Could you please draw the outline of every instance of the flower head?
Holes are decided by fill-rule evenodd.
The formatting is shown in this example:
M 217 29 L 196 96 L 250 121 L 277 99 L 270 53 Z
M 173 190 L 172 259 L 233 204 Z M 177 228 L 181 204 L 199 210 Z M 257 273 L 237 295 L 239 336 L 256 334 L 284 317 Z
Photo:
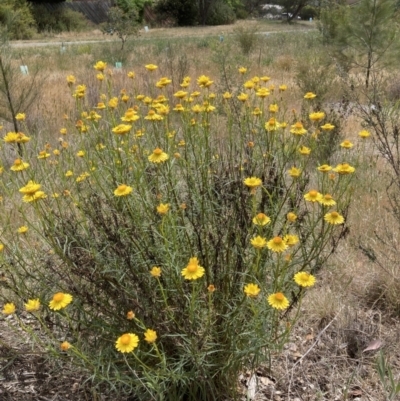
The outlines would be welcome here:
M 289 247 L 292 246 L 296 245 L 299 241 L 299 237 L 297 235 L 289 234 L 288 234 L 283 237 L 283 240 Z
M 18 190 L 22 193 L 25 195 L 32 195 L 36 193 L 41 187 L 41 185 L 36 183 L 32 180 L 28 182 L 28 184 Z
M 155 163 L 160 163 L 164 162 L 169 159 L 169 156 L 159 148 L 156 148 L 148 158 L 149 161 Z
M 305 200 L 312 202 L 319 202 L 321 201 L 323 197 L 321 193 L 320 193 L 316 190 L 311 190 L 306 194 L 304 196 Z
M 27 312 L 31 312 L 39 310 L 41 305 L 39 299 L 31 299 L 26 303 L 25 304 L 25 309 Z
M 49 305 L 50 309 L 55 310 L 59 310 L 64 308 L 71 303 L 73 298 L 71 294 L 59 292 L 55 294 L 54 295 L 52 299 L 49 303 Z
M 267 132 L 270 132 L 278 130 L 282 125 L 273 117 L 272 116 L 265 124 L 265 126 L 264 126 Z
M 20 159 L 15 159 L 15 160 L 13 164 L 10 169 L 10 170 L 18 172 L 18 171 L 22 171 L 28 168 L 29 166 L 29 164 L 24 162 Z
M 259 285 L 250 283 L 251 284 L 247 284 L 244 288 L 244 292 L 248 297 L 252 297 L 253 298 L 257 297 L 260 291 Z
M 71 344 L 69 342 L 65 341 L 61 343 L 60 346 L 60 347 L 62 351 L 66 351 L 70 349 L 71 348 Z
M 144 334 L 145 340 L 145 341 L 150 344 L 155 342 L 157 338 L 157 334 L 156 331 L 149 329 L 148 328 Z
M 308 92 L 304 95 L 304 99 L 310 100 L 315 98 L 317 95 L 312 92 Z
M 262 185 L 262 181 L 260 178 L 254 177 L 249 177 L 251 178 L 247 178 L 243 181 L 245 185 L 251 189 L 255 189 L 260 186 Z
M 26 117 L 25 113 L 17 113 L 17 115 L 15 117 L 16 120 L 19 121 L 25 121 Z
M 28 231 L 28 227 L 26 226 L 22 226 L 18 228 L 17 231 L 20 234 L 24 234 Z
M 154 266 L 150 271 L 150 275 L 153 277 L 160 277 L 161 275 L 161 268 L 159 267 Z
M 119 135 L 123 135 L 128 134 L 132 127 L 132 125 L 124 124 L 119 124 L 119 125 L 113 128 L 112 131 L 114 134 Z
M 300 146 L 299 151 L 299 153 L 306 156 L 310 154 L 311 153 L 311 149 L 305 146 Z
M 207 288 L 208 292 L 211 293 L 215 292 L 216 289 L 214 285 L 212 284 L 210 284 Z
M 291 177 L 296 178 L 300 176 L 301 174 L 301 170 L 295 167 L 292 167 L 292 168 L 288 170 L 288 173 Z
M 303 124 L 300 122 L 296 122 L 295 124 L 291 126 L 291 128 L 290 132 L 295 135 L 303 135 L 308 132 L 306 131 L 308 130 L 304 129 Z
M 106 63 L 102 61 L 98 61 L 94 66 L 94 69 L 98 71 L 103 72 L 107 66 L 107 63 Z
M 295 274 L 294 279 L 295 283 L 302 287 L 310 287 L 314 285 L 316 280 L 314 276 L 307 272 L 299 272 Z
M 325 214 L 324 219 L 326 221 L 331 224 L 336 225 L 343 224 L 344 222 L 344 217 L 337 212 L 335 211 Z
M 326 131 L 330 131 L 334 129 L 335 127 L 335 126 L 329 123 L 327 123 L 322 126 L 320 128 Z
M 353 147 L 354 145 L 353 143 L 348 140 L 344 140 L 340 145 L 342 147 L 346 149 L 349 149 Z
M 295 213 L 291 212 L 287 213 L 287 217 L 286 215 L 288 221 L 290 222 L 294 222 L 297 218 L 297 215 Z
M 118 197 L 125 196 L 129 195 L 133 190 L 133 188 L 124 184 L 120 184 L 114 191 L 114 195 Z
M 251 244 L 254 248 L 259 249 L 261 249 L 267 247 L 267 243 L 266 239 L 260 236 L 256 236 L 255 238 L 251 239 Z
M 170 204 L 166 204 L 160 203 L 161 204 L 157 206 L 157 211 L 160 215 L 164 215 L 167 214 L 170 208 Z
M 323 112 L 313 112 L 309 114 L 309 117 L 312 122 L 313 121 L 319 122 L 320 121 L 324 118 L 325 118 L 325 113 Z
M 263 213 L 258 213 L 252 220 L 253 224 L 261 226 L 264 226 L 270 223 L 271 221 L 271 220 L 268 216 Z
M 332 170 L 340 174 L 349 174 L 354 173 L 355 169 L 355 168 L 351 166 L 347 163 L 343 163 L 339 164 Z
M 289 301 L 288 300 L 284 295 L 283 293 L 279 292 L 277 293 L 271 294 L 268 298 L 268 302 L 270 306 L 276 309 L 281 310 L 287 309 L 289 305 Z
M 202 277 L 205 273 L 205 269 L 201 266 L 199 264 L 197 257 L 192 257 L 194 258 L 190 258 L 190 260 L 186 268 L 183 269 L 181 273 L 184 278 L 188 280 L 195 280 Z
M 135 317 L 135 313 L 131 310 L 127 312 L 126 317 L 129 320 L 133 320 Z
M 139 342 L 139 337 L 135 334 L 131 333 L 127 333 L 122 335 L 116 340 L 115 346 L 118 351 L 122 353 L 129 353 L 133 351 L 138 346 Z
M 145 68 L 149 71 L 151 72 L 157 69 L 158 67 L 157 65 L 151 64 L 147 64 L 146 66 L 145 64 Z
M 325 206 L 333 206 L 337 203 L 336 202 L 330 194 L 325 194 L 319 201 L 319 203 Z
M 267 242 L 267 246 L 271 251 L 279 253 L 284 252 L 288 247 L 288 246 L 284 240 L 281 237 L 277 236 Z
M 332 167 L 326 164 L 324 164 L 322 165 L 318 167 L 317 166 L 318 171 L 325 173 L 326 172 L 330 172 L 328 171 L 332 170 Z
M 240 74 L 245 74 L 247 72 L 247 68 L 243 67 L 240 67 L 238 70 Z
M 365 130 L 363 130 L 358 133 L 359 137 L 363 139 L 367 138 L 371 135 L 369 131 Z
M 15 313 L 16 309 L 15 304 L 13 303 L 6 303 L 3 308 L 2 313 L 6 315 L 10 315 Z

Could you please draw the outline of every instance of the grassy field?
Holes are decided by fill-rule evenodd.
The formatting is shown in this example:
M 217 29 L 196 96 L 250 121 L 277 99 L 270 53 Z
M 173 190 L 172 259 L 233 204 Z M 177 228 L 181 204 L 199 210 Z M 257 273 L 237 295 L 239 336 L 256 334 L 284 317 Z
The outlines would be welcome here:
M 307 291 L 302 301 L 295 324 L 283 349 L 272 351 L 270 364 L 259 367 L 256 373 L 244 370 L 239 377 L 240 392 L 256 400 L 357 400 L 362 401 L 389 400 L 390 384 L 380 377 L 377 367 L 378 351 L 367 349 L 378 340 L 394 377 L 398 382 L 400 369 L 399 337 L 400 329 L 399 275 L 397 254 L 399 227 L 393 215 L 386 189 L 390 181 L 390 171 L 370 138 L 357 148 L 357 153 L 343 155 L 339 145 L 345 139 L 357 144 L 363 126 L 360 117 L 347 102 L 341 80 L 329 56 L 329 49 L 321 44 L 318 32 L 310 22 L 287 26 L 279 22 L 251 21 L 232 26 L 167 29 L 154 29 L 128 41 L 122 52 L 118 41 L 107 42 L 99 31 L 77 36 L 69 35 L 37 39 L 41 42 L 64 42 L 65 51 L 58 46 L 34 47 L 12 47 L 11 52 L 15 78 L 23 83 L 35 75 L 37 98 L 26 112 L 24 127 L 34 139 L 30 148 L 31 155 L 47 149 L 59 149 L 62 142 L 67 141 L 72 154 L 85 146 L 94 146 L 89 137 L 83 140 L 73 131 L 82 111 L 97 106 L 103 93 L 106 99 L 126 93 L 156 97 L 155 81 L 164 77 L 173 80 L 163 93 L 171 100 L 186 76 L 192 77 L 192 91 L 198 77 L 206 74 L 213 82 L 212 90 L 217 94 L 218 153 L 222 154 L 227 145 L 229 113 L 224 109 L 222 97 L 223 92 L 241 94 L 245 82 L 253 77 L 271 77 L 266 84 L 280 108 L 279 118 L 293 124 L 308 114 L 303 97 L 306 92 L 315 92 L 317 96 L 313 107 L 336 119 L 337 136 L 332 142 L 337 148 L 328 150 L 330 164 L 354 161 L 356 168 L 355 178 L 341 195 L 341 201 L 349 200 L 345 228 L 332 248 L 336 251 L 316 272 L 316 285 Z M 68 357 L 63 354 L 59 362 L 45 354 L 36 319 L 25 313 L 18 324 L 13 315 L 0 319 L 0 399 L 17 401 L 48 399 L 59 400 L 127 400 L 132 398 L 112 395 L 108 398 L 105 387 L 95 388 L 86 381 L 85 370 L 75 372 Z M 7 227 L 12 223 L 34 219 L 34 209 L 22 213 L 12 207 L 18 196 L 10 190 L 12 184 L 4 178 L 3 185 L 4 209 L 2 237 L 7 238 Z M 37 271 L 46 279 L 45 269 L 55 261 L 43 243 L 26 242 L 33 249 L 37 244 L 44 255 L 35 255 L 35 267 L 28 263 L 27 277 Z M 76 85 L 86 85 L 85 107 L 78 105 L 65 78 L 70 75 L 76 77 Z M 1 298 L 4 302 L 12 299 L 7 268 L 0 272 L 3 282 Z M 3 144 L 3 168 L 8 171 L 18 155 Z M 99 59 L 109 65 L 104 72 L 109 78 L 99 81 L 93 67 Z M 51 170 L 44 170 L 29 179 L 53 181 Z M 254 124 L 239 127 L 246 144 Z M 0 122 L 2 136 L 13 129 L 9 121 Z M 27 65 L 31 74 L 27 77 L 20 77 L 19 65 Z M 159 67 L 150 79 L 145 67 L 153 63 Z M 38 330 L 39 339 L 33 347 L 29 330 Z M 308 188 L 317 185 L 317 179 L 310 172 Z M 176 134 L 181 141 L 185 129 L 183 124 Z M 12 248 L 24 260 L 23 248 Z M 2 262 L 9 265 L 12 258 L 6 253 Z M 329 161 L 321 155 L 315 162 L 321 164 Z M 64 137 L 59 131 L 67 126 L 68 134 Z M 103 42 L 99 43 L 74 43 L 82 40 Z M 103 186 L 101 171 L 96 185 Z M 240 66 L 248 69 L 245 75 L 239 73 Z M 136 74 L 135 81 L 128 77 L 129 71 Z M 177 144 L 174 152 L 182 152 L 181 145 Z M 287 90 L 279 91 L 281 85 L 287 85 Z M 259 158 L 266 157 L 261 148 Z M 116 68 L 116 63 L 122 63 L 122 68 Z M 82 267 L 87 262 L 82 256 Z M 105 84 L 112 80 L 112 87 Z M 171 101 L 171 109 L 177 104 Z M 22 337 L 16 341 L 16 333 Z M 23 90 L 17 86 L 16 93 Z

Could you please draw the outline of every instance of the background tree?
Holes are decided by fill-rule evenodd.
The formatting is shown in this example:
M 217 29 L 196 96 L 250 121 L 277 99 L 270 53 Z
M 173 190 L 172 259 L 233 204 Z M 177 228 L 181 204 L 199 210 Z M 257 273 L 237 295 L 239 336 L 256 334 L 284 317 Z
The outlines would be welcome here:
M 310 0 L 278 0 L 277 3 L 283 7 L 287 16 L 287 21 L 290 22 L 298 16 L 299 16 L 303 8 L 307 6 L 310 2 Z
M 8 39 L 27 39 L 31 38 L 35 31 L 35 21 L 32 15 L 30 3 L 29 5 L 26 0 L 0 0 L 0 27 L 7 35 Z

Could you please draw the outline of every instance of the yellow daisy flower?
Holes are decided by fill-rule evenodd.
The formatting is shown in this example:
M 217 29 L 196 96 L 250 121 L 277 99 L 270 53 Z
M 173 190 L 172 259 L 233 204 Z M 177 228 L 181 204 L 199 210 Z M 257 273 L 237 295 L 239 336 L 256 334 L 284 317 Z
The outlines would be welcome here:
M 339 164 L 332 170 L 340 174 L 349 174 L 354 173 L 355 169 L 355 168 L 351 166 L 347 163 L 343 163 Z
M 279 253 L 284 252 L 288 247 L 288 246 L 284 240 L 281 237 L 277 236 L 267 242 L 267 246 L 271 251 Z
M 277 293 L 271 294 L 268 298 L 268 302 L 270 306 L 276 309 L 281 310 L 287 309 L 289 306 L 289 302 L 287 298 L 285 297 L 283 293 L 279 292 Z
M 365 130 L 363 130 L 358 133 L 359 137 L 363 139 L 367 138 L 371 135 L 369 131 Z
M 260 178 L 254 177 L 249 177 L 251 178 L 247 178 L 243 181 L 245 185 L 251 189 L 255 189 L 263 184 Z
M 319 202 L 320 203 L 325 206 L 334 206 L 336 203 L 331 194 L 325 194 Z
M 157 211 L 160 215 L 164 215 L 167 214 L 170 208 L 170 204 L 166 204 L 160 203 L 161 204 L 157 206 Z
M 305 130 L 302 123 L 300 122 L 296 122 L 295 124 L 291 126 L 291 128 L 290 132 L 295 135 L 303 135 L 307 133 L 307 132 L 306 128 Z
M 247 284 L 244 288 L 244 293 L 249 297 L 253 298 L 257 297 L 260 292 L 260 289 L 258 285 L 250 283 L 251 284 Z
M 264 226 L 270 223 L 271 221 L 271 220 L 268 216 L 263 213 L 258 213 L 252 220 L 253 224 L 261 226 Z
M 162 272 L 161 273 L 161 268 L 156 266 L 154 266 L 150 271 L 150 275 L 153 277 L 160 277 Z
M 288 169 L 288 173 L 291 177 L 296 178 L 300 176 L 301 174 L 301 170 L 295 167 L 292 167 L 289 171 Z
M 294 280 L 296 283 L 297 284 L 302 287 L 310 287 L 314 285 L 316 280 L 314 276 L 307 272 L 299 272 L 294 275 Z
M 160 163 L 164 162 L 169 159 L 169 156 L 159 148 L 156 148 L 148 158 L 149 161 L 155 163 Z
M 2 313 L 6 315 L 10 315 L 15 313 L 16 309 L 15 304 L 13 303 L 6 303 L 3 308 Z
M 60 346 L 60 347 L 62 351 L 66 351 L 70 349 L 71 348 L 71 344 L 69 342 L 65 341 L 61 343 Z
M 311 153 L 311 149 L 305 146 L 300 146 L 299 151 L 300 154 L 305 155 L 305 156 L 310 154 Z
M 69 305 L 72 302 L 73 298 L 71 294 L 59 292 L 55 294 L 54 295 L 52 299 L 49 303 L 49 308 L 53 310 L 59 310 L 64 308 Z
M 260 236 L 256 236 L 255 238 L 251 239 L 251 244 L 254 248 L 259 249 L 261 249 L 267 247 L 267 243 L 266 239 Z
M 344 222 L 344 217 L 337 212 L 335 211 L 325 214 L 324 219 L 326 221 L 331 224 L 336 225 L 343 224 Z
M 98 61 L 94 66 L 94 69 L 98 71 L 102 72 L 106 69 L 107 65 L 108 64 L 102 61 Z
M 19 121 L 25 121 L 26 117 L 25 113 L 18 113 L 15 117 L 16 120 Z
M 113 128 L 112 131 L 114 134 L 119 135 L 123 135 L 128 134 L 132 127 L 132 125 L 124 124 L 119 124 L 119 125 Z
M 28 231 L 28 227 L 26 226 L 22 226 L 18 228 L 17 231 L 20 234 L 24 234 Z
M 124 184 L 120 184 L 114 191 L 114 195 L 118 197 L 125 196 L 129 195 L 133 190 L 133 188 Z
M 155 342 L 157 338 L 157 334 L 156 331 L 149 329 L 148 328 L 144 334 L 145 340 L 145 341 L 150 344 Z
M 205 273 L 205 269 L 201 266 L 199 264 L 197 257 L 192 257 L 194 258 L 190 258 L 190 260 L 186 268 L 183 269 L 181 273 L 184 278 L 188 280 L 195 280 L 202 277 Z
M 306 194 L 304 196 L 305 200 L 312 202 L 319 202 L 321 201 L 323 197 L 321 193 L 320 193 L 316 190 L 311 190 Z
M 286 215 L 288 221 L 290 222 L 294 222 L 297 218 L 297 215 L 295 213 L 291 212 L 287 213 L 287 217 Z
M 288 234 L 283 237 L 283 240 L 289 247 L 292 246 L 296 245 L 299 241 L 299 237 L 296 235 Z
M 354 145 L 353 143 L 348 140 L 344 140 L 340 145 L 342 147 L 346 149 L 349 149 L 353 147 Z
M 132 311 L 128 311 L 126 315 L 126 318 L 129 320 L 133 320 L 135 317 L 135 313 Z
M 118 351 L 122 353 L 129 353 L 133 351 L 134 349 L 138 347 L 139 341 L 139 337 L 135 334 L 131 333 L 127 333 L 122 335 L 116 340 L 115 346 Z
M 41 304 L 39 299 L 31 299 L 26 303 L 25 304 L 25 309 L 27 312 L 31 312 L 38 311 L 40 308 Z
M 308 92 L 304 95 L 304 99 L 310 100 L 315 98 L 317 95 L 312 92 Z
M 149 71 L 151 72 L 157 69 L 158 67 L 157 65 L 151 64 L 147 64 L 146 66 L 145 64 L 145 68 Z
M 322 126 L 320 128 L 326 131 L 330 131 L 334 129 L 335 127 L 335 126 L 329 123 L 327 123 Z
M 332 170 L 332 167 L 326 164 L 322 165 L 318 167 L 317 166 L 318 171 L 325 173 L 326 172 L 330 172 L 328 171 Z
M 325 118 L 325 113 L 323 112 L 313 112 L 309 114 L 309 117 L 312 122 L 313 121 L 318 122 Z
M 25 195 L 32 195 L 36 193 L 41 187 L 41 184 L 38 184 L 31 180 L 30 180 L 27 185 L 26 185 L 18 190 Z

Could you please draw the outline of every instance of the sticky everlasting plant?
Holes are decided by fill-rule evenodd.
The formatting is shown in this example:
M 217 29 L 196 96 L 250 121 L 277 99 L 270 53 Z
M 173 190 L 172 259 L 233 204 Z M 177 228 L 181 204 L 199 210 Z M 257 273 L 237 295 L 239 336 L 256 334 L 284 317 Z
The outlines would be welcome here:
M 185 77 L 180 91 L 173 94 L 168 88 L 169 78 L 158 76 L 158 69 L 145 66 L 146 82 L 154 82 L 148 93 L 139 91 L 139 75 L 129 71 L 124 92 L 113 93 L 113 76 L 105 71 L 98 81 L 99 103 L 89 104 L 86 100 L 86 86 L 69 76 L 66 85 L 75 98 L 76 109 L 60 128 L 61 137 L 57 146 L 30 142 L 22 143 L 25 157 L 3 171 L 3 182 L 8 182 L 4 203 L 19 215 L 16 220 L 3 217 L 2 252 L 7 292 L 3 312 L 17 319 L 24 305 L 42 329 L 41 335 L 28 331 L 39 346 L 53 350 L 52 356 L 70 354 L 73 361 L 89 371 L 96 383 L 108 383 L 110 387 L 144 400 L 221 400 L 238 397 L 236 381 L 241 370 L 255 368 L 268 360 L 272 352 L 279 351 L 287 339 L 304 294 L 316 283 L 316 276 L 345 233 L 346 215 L 350 200 L 349 186 L 356 173 L 356 163 L 349 153 L 352 149 L 337 149 L 341 164 L 335 168 L 318 159 L 319 141 L 329 123 L 322 112 L 304 121 L 286 117 L 283 93 L 289 93 L 291 88 L 273 89 L 268 81 L 256 77 L 232 94 L 213 93 L 214 80 L 204 74 L 196 80 Z M 39 158 L 37 149 L 42 149 L 49 157 Z M 23 226 L 27 228 L 23 235 L 16 232 Z

